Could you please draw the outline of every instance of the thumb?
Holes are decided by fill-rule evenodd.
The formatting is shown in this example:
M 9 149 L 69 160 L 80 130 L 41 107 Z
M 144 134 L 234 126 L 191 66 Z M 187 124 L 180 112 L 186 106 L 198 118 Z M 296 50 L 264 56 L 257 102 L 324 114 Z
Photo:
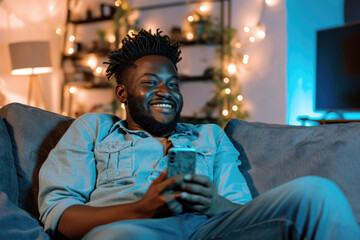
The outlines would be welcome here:
M 157 183 L 158 183 L 162 182 L 167 179 L 168 168 L 167 168 L 160 174 L 161 175 L 152 182 L 156 184 Z

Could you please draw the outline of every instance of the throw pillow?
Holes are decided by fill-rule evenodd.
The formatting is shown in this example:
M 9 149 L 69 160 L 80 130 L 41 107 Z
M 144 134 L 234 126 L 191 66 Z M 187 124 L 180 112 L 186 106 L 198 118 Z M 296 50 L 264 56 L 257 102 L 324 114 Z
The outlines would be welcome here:
M 50 238 L 44 231 L 44 230 L 38 221 L 30 216 L 27 212 L 21 209 L 10 201 L 5 193 L 0 191 L 0 239 L 10 239 L 33 240 L 35 239 L 40 240 L 50 240 Z
M 0 153 L 0 191 L 5 192 L 8 196 L 9 200 L 15 204 L 19 203 L 18 202 L 18 188 L 17 175 L 14 160 L 12 149 L 12 143 L 5 124 L 0 117 L 0 144 L 1 148 Z

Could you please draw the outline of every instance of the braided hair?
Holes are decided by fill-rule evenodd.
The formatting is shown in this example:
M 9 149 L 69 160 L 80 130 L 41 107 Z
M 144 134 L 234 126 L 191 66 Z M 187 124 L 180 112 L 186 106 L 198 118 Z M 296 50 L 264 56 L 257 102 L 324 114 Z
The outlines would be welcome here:
M 157 55 L 164 56 L 170 59 L 177 71 L 176 65 L 181 59 L 180 55 L 181 53 L 180 47 L 178 42 L 172 44 L 169 37 L 166 35 L 162 36 L 161 33 L 163 32 L 158 29 L 155 34 L 151 34 L 151 30 L 147 31 L 143 29 L 137 34 L 133 34 L 131 38 L 128 34 L 122 41 L 122 47 L 118 50 L 111 53 L 108 57 L 108 62 L 103 62 L 108 65 L 106 72 L 106 75 L 109 80 L 114 75 L 116 79 L 117 84 L 122 83 L 125 72 L 126 69 L 134 65 L 135 61 L 142 57 L 150 55 Z

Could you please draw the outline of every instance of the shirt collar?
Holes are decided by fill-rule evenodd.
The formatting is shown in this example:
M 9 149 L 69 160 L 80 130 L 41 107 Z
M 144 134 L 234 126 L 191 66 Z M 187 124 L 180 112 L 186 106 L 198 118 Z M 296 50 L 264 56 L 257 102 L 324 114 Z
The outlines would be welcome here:
M 127 129 L 125 120 L 120 120 L 116 122 L 115 122 L 113 126 L 111 127 L 110 132 L 112 132 L 117 128 L 119 127 L 121 130 L 127 133 L 135 134 L 140 136 L 143 137 L 151 136 L 152 135 L 144 131 L 138 130 L 131 130 Z M 174 135 L 192 135 L 193 132 L 191 128 L 181 123 L 177 123 L 177 125 L 175 129 L 172 133 L 171 136 Z
M 193 132 L 191 128 L 181 123 L 178 123 L 175 129 L 172 134 L 172 135 L 176 134 L 191 135 L 193 134 Z

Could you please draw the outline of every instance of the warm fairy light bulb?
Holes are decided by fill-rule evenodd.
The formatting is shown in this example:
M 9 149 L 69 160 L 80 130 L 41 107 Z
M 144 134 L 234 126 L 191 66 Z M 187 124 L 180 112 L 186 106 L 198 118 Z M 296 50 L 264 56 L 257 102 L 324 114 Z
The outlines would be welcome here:
M 229 73 L 231 74 L 235 74 L 237 70 L 236 71 L 236 67 L 235 64 L 229 64 L 228 68 L 227 68 Z
M 228 84 L 230 80 L 228 79 L 230 78 L 225 77 L 223 80 L 224 83 L 227 84 Z
M 204 4 L 200 6 L 200 12 L 205 13 L 209 11 L 210 7 L 208 3 L 204 3 Z
M 236 42 L 235 45 L 236 48 L 241 48 L 242 44 L 240 42 Z
M 249 39 L 250 42 L 253 43 L 254 43 L 256 39 L 255 38 L 254 36 L 250 36 Z
M 108 38 L 108 41 L 111 43 L 115 43 L 116 39 L 114 35 L 110 35 Z
M 121 0 L 116 0 L 115 2 L 115 6 L 118 7 L 121 5 Z
M 131 36 L 136 32 L 132 29 L 131 28 L 128 32 L 128 35 Z
M 70 43 L 71 42 L 74 42 L 75 40 L 75 36 L 73 35 L 72 34 L 69 38 Z
M 72 94 L 74 94 L 76 91 L 77 90 L 76 87 L 72 86 L 71 88 L 70 86 L 69 92 Z
M 271 7 L 275 5 L 277 2 L 277 0 L 265 0 L 265 2 L 267 5 L 267 6 Z
M 87 62 L 88 66 L 92 69 L 95 69 L 97 65 L 97 59 L 94 57 L 90 57 Z
M 247 34 L 250 30 L 251 29 L 247 26 L 244 27 L 244 32 L 247 32 Z
M 227 111 L 226 109 L 222 111 L 222 113 L 225 117 L 226 116 L 229 114 L 228 109 Z
M 238 101 L 242 101 L 243 100 L 243 96 L 242 95 L 238 95 L 237 98 Z
M 193 22 L 194 21 L 194 17 L 191 15 L 189 16 L 187 17 L 189 18 L 187 18 L 189 22 Z
M 232 108 L 233 111 L 237 111 L 238 110 L 238 106 L 237 105 L 233 105 Z
M 57 35 L 61 35 L 63 31 L 62 32 L 62 27 L 57 27 L 56 29 L 56 33 Z
M 67 52 L 69 53 L 67 54 L 71 54 L 70 55 L 74 53 L 75 52 L 74 48 L 69 48 Z
M 259 31 L 257 34 L 258 37 L 262 39 L 265 38 L 266 34 L 265 31 Z
M 192 40 L 194 37 L 195 36 L 191 33 L 187 33 L 186 36 L 187 41 L 188 40 Z
M 225 91 L 226 94 L 230 94 L 231 93 L 231 89 L 230 88 L 226 88 Z
M 100 74 L 101 72 L 102 74 L 102 66 L 101 68 L 100 66 L 96 68 L 96 73 Z
M 265 26 L 261 25 L 258 25 L 255 30 L 256 33 L 255 33 L 257 37 L 261 39 L 265 38 L 266 34 Z
M 249 60 L 249 55 L 245 54 L 243 57 L 242 63 L 243 62 L 244 64 L 248 64 Z

